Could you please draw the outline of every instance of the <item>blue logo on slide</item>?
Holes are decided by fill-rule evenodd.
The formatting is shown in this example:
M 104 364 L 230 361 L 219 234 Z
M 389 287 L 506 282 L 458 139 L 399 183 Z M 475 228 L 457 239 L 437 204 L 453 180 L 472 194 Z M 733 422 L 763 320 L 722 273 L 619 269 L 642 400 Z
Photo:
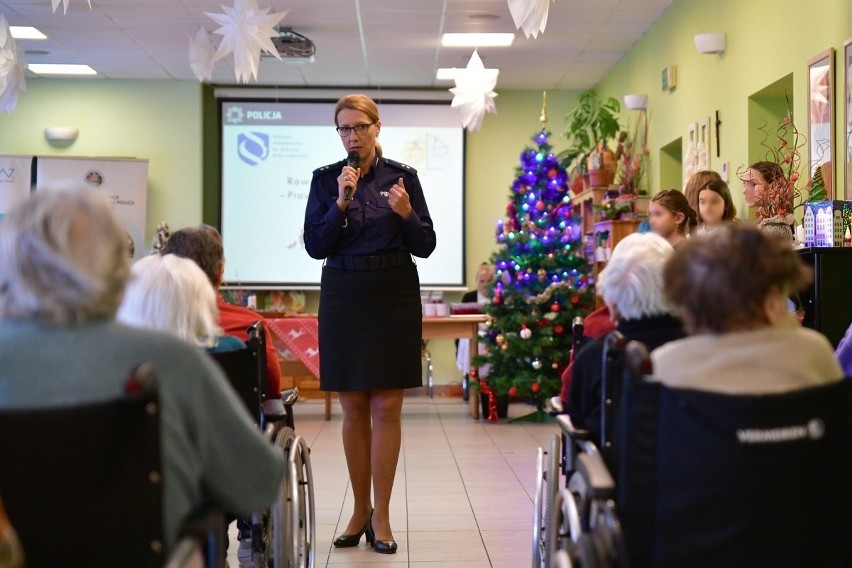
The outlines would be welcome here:
M 269 135 L 261 132 L 250 132 L 237 135 L 237 151 L 240 159 L 249 165 L 254 166 L 265 160 L 269 154 Z

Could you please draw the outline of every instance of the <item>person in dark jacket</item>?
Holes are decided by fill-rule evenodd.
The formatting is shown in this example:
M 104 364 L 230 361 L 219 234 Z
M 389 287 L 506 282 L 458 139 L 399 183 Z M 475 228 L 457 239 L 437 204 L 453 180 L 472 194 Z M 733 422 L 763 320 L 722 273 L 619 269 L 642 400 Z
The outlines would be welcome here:
M 683 338 L 685 334 L 682 324 L 674 315 L 674 309 L 666 300 L 663 291 L 663 267 L 673 252 L 672 246 L 663 238 L 653 233 L 631 234 L 618 243 L 609 262 L 598 278 L 597 289 L 609 310 L 610 316 L 616 327 L 628 341 L 635 340 L 644 343 L 650 351 L 670 341 Z M 580 351 L 575 359 L 570 387 L 567 410 L 575 427 L 590 430 L 598 441 L 600 437 L 602 360 L 605 338 L 601 337 L 588 344 Z

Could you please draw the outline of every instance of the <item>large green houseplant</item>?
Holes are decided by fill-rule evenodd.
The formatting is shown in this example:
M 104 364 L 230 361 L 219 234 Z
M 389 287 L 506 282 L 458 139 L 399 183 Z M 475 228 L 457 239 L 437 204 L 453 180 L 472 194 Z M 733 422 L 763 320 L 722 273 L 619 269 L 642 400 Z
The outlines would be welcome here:
M 618 100 L 612 97 L 601 100 L 594 90 L 590 89 L 579 96 L 577 103 L 564 117 L 566 127 L 563 135 L 567 142 L 567 148 L 558 155 L 560 161 L 570 169 L 586 173 L 586 158 L 594 151 L 598 144 L 602 144 L 605 149 L 608 141 L 617 137 L 620 131 L 620 127 L 617 116 L 620 111 L 620 105 Z

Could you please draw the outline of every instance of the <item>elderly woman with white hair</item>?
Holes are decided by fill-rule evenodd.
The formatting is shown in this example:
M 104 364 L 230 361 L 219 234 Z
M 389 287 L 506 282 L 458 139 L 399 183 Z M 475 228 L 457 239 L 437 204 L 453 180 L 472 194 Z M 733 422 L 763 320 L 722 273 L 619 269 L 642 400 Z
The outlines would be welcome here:
M 675 311 L 665 298 L 663 287 L 663 267 L 675 250 L 664 238 L 652 233 L 631 234 L 617 244 L 607 265 L 598 277 L 597 292 L 602 298 L 618 331 L 628 340 L 636 340 L 645 344 L 649 350 L 685 336 L 682 324 L 674 315 Z M 567 410 L 575 426 L 592 431 L 597 439 L 600 433 L 602 359 L 604 339 L 600 338 L 590 343 L 579 352 L 574 365 Z
M 246 515 L 269 506 L 277 494 L 284 471 L 284 460 L 257 430 L 214 361 L 198 349 L 163 332 L 132 328 L 114 321 L 129 273 L 125 235 L 106 198 L 87 190 L 39 190 L 0 220 L 0 409 L 63 407 L 121 397 L 128 376 L 139 364 L 150 363 L 155 368 L 160 396 L 162 424 L 161 436 L 166 550 L 175 543 L 182 521 L 196 508 L 211 501 L 230 512 Z M 83 564 L 97 545 L 95 540 L 80 547 L 81 558 L 65 560 L 65 564 Z
M 136 262 L 131 269 L 131 277 L 116 316 L 118 321 L 134 327 L 155 329 L 172 333 L 194 345 L 212 352 L 226 351 L 244 348 L 246 344 L 234 336 L 224 335 L 218 324 L 218 309 L 216 305 L 216 293 L 204 272 L 194 261 L 174 255 L 150 255 Z

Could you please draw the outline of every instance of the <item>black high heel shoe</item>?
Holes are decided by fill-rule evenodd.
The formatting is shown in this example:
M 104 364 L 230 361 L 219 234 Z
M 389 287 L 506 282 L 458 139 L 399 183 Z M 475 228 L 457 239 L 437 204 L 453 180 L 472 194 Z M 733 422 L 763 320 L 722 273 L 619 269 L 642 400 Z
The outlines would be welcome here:
M 358 533 L 351 535 L 342 534 L 333 540 L 333 546 L 337 548 L 341 548 L 354 547 L 359 545 L 361 537 L 366 533 L 368 542 L 372 542 L 369 536 L 369 520 L 372 514 L 372 510 L 367 522 L 364 526 Z
M 371 524 L 372 514 L 371 513 L 366 526 L 366 532 L 367 542 L 372 545 L 373 549 L 378 553 L 385 554 L 394 554 L 397 550 L 397 543 L 393 540 L 377 540 Z

